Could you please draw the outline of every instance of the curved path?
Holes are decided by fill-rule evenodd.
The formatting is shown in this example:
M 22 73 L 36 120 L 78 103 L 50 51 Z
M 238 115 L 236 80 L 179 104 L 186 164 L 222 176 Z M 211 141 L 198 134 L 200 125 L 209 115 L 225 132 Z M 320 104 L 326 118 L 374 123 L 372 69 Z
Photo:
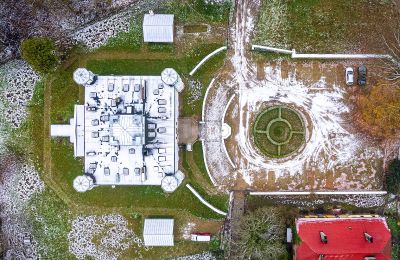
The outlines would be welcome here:
M 209 208 L 215 212 L 226 217 L 227 213 L 220 210 L 215 207 L 205 200 L 190 184 L 186 184 L 186 186 L 200 201 L 202 203 Z
M 231 162 L 229 155 L 225 151 L 225 144 L 221 137 L 221 128 L 229 101 L 235 93 L 240 92 L 240 88 L 246 87 L 247 75 L 251 69 L 248 65 L 247 51 L 251 48 L 249 41 L 252 30 L 252 26 L 248 14 L 256 9 L 253 3 L 246 0 L 237 0 L 235 4 L 235 9 L 234 20 L 230 27 L 229 44 L 230 48 L 227 53 L 227 61 L 218 76 L 217 76 L 213 85 L 208 91 L 207 95 L 204 100 L 204 105 L 203 121 L 205 122 L 203 135 L 204 139 L 203 144 L 203 149 L 207 157 L 207 163 L 209 170 L 218 184 L 227 189 L 231 188 L 232 183 L 224 183 L 226 179 L 236 172 L 235 167 L 235 162 Z

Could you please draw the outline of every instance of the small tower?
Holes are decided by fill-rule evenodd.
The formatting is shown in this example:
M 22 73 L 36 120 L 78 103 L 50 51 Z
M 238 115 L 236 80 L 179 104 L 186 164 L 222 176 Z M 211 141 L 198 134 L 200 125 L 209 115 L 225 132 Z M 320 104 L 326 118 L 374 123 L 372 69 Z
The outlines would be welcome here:
M 178 181 L 176 177 L 174 176 L 166 176 L 162 179 L 161 183 L 161 187 L 165 193 L 171 193 L 177 189 L 178 185 Z
M 96 80 L 96 75 L 94 74 L 90 71 L 84 68 L 79 68 L 75 70 L 73 74 L 73 78 L 76 83 L 80 85 L 89 85 L 93 84 Z
M 78 176 L 74 179 L 73 184 L 74 189 L 78 192 L 85 192 L 92 189 L 93 187 L 93 179 L 90 177 L 86 175 L 80 175 L 82 176 Z
M 181 92 L 183 90 L 184 86 L 182 81 L 179 75 L 174 69 L 170 68 L 165 68 L 161 73 L 161 79 L 163 82 L 165 84 L 175 88 L 178 92 Z

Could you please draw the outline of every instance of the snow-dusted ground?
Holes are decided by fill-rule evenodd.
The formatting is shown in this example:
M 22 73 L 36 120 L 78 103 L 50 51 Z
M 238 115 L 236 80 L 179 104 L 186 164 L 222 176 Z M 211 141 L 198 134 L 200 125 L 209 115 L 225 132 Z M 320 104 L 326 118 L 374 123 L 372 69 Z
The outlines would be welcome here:
M 37 247 L 37 243 L 35 239 L 32 235 L 30 226 L 25 217 L 24 211 L 29 201 L 35 193 L 43 191 L 44 187 L 44 183 L 40 179 L 32 164 L 25 164 L 11 157 L 1 157 L 2 181 L 0 184 L 0 206 L 1 230 L 5 243 L 6 252 L 5 259 L 26 259 L 26 257 L 31 257 L 36 260 L 38 256 Z M 28 238 L 29 243 L 24 243 L 24 238 Z
M 290 180 L 280 189 L 323 189 L 327 186 L 331 188 L 346 190 L 351 189 L 375 189 L 381 187 L 375 182 L 376 174 L 383 170 L 380 161 L 383 157 L 383 152 L 381 148 L 374 146 L 373 142 L 361 136 L 344 117 L 351 111 L 345 99 L 346 90 L 340 81 L 328 82 L 323 74 L 318 80 L 307 80 L 295 76 L 304 72 L 296 70 L 296 66 L 291 66 L 287 76 L 282 74 L 281 61 L 274 64 L 266 64 L 263 68 L 264 77 L 260 79 L 257 66 L 249 57 L 247 52 L 250 48 L 250 41 L 254 28 L 254 21 L 259 2 L 239 2 L 235 20 L 231 30 L 231 40 L 234 50 L 229 57 L 233 68 L 232 78 L 219 78 L 207 98 L 205 120 L 210 126 L 214 121 L 221 120 L 222 112 L 228 101 L 229 95 L 234 90 L 238 95 L 238 100 L 232 104 L 231 114 L 227 114 L 236 125 L 232 126 L 233 141 L 229 144 L 228 151 L 239 169 L 235 170 L 229 165 L 227 156 L 222 152 L 222 141 L 216 141 L 220 133 L 218 130 L 210 131 L 209 141 L 205 143 L 206 154 L 213 155 L 207 157 L 208 168 L 221 186 L 227 187 L 237 185 L 238 180 L 246 185 L 254 188 L 255 181 L 266 184 L 268 175 L 272 174 L 275 180 L 282 177 Z M 291 106 L 303 114 L 308 126 L 307 141 L 305 146 L 295 155 L 285 159 L 270 159 L 261 154 L 254 145 L 252 139 L 251 128 L 255 115 L 261 111 L 264 106 L 277 103 Z M 332 173 L 331 184 L 327 185 L 327 179 L 322 179 L 299 187 L 299 183 L 304 182 L 304 174 L 321 176 L 328 172 Z
M 380 148 L 370 146 L 361 136 L 349 130 L 349 123 L 343 120 L 343 115 L 349 112 L 349 108 L 344 101 L 345 90 L 337 85 L 329 85 L 325 82 L 323 76 L 317 83 L 309 84 L 296 80 L 295 73 L 289 74 L 288 79 L 283 79 L 280 74 L 281 69 L 278 65 L 274 69 L 267 66 L 265 72 L 267 79 L 260 82 L 252 80 L 247 83 L 251 87 L 240 88 L 239 114 L 240 120 L 239 131 L 235 138 L 238 145 L 241 157 L 238 163 L 242 166 L 242 174 L 246 175 L 253 171 L 273 171 L 277 177 L 281 176 L 286 173 L 293 174 L 301 174 L 304 170 L 313 168 L 313 171 L 326 171 L 331 170 L 336 171 L 342 176 L 337 181 L 336 187 L 346 188 L 352 183 L 346 183 L 346 174 L 339 170 L 346 166 L 354 166 L 354 171 L 364 172 L 368 170 L 365 163 L 384 157 Z M 261 110 L 262 105 L 275 102 L 286 104 L 304 112 L 309 119 L 308 125 L 310 129 L 308 139 L 304 149 L 298 155 L 285 159 L 268 159 L 260 154 L 253 144 L 251 132 L 252 116 Z M 373 165 L 369 170 L 372 178 L 378 170 Z M 361 185 L 360 188 L 368 188 Z
M 95 49 L 105 44 L 110 38 L 115 36 L 119 33 L 124 32 L 128 32 L 130 29 L 132 20 L 135 20 L 135 23 L 141 23 L 141 21 L 135 18 L 142 16 L 140 15 L 149 11 L 149 10 L 156 9 L 163 3 L 163 0 L 159 0 L 147 1 L 137 1 L 135 6 L 126 11 L 124 11 L 92 24 L 73 32 L 71 36 L 74 41 L 81 43 L 90 49 Z M 117 0 L 112 3 L 115 7 L 121 6 L 128 5 L 130 1 Z
M 110 17 L 110 18 L 97 22 L 91 25 L 74 32 L 72 38 L 77 42 L 83 43 L 87 47 L 91 49 L 97 48 L 106 43 L 110 38 L 115 36 L 121 32 L 125 32 L 129 31 L 130 26 L 130 22 L 132 18 L 131 12 L 123 12 Z
M 327 203 L 332 204 L 345 204 L 350 205 L 361 208 L 371 208 L 380 207 L 385 205 L 386 195 L 337 195 L 333 196 L 319 195 L 314 195 L 310 200 L 310 196 L 263 196 L 263 198 L 268 199 L 272 201 L 277 204 L 289 205 L 301 208 L 313 208 Z
M 93 216 L 81 216 L 72 221 L 72 229 L 68 236 L 70 252 L 78 259 L 84 259 L 88 257 L 93 257 L 94 259 L 105 260 L 118 259 L 123 252 L 134 245 L 137 249 L 134 255 L 138 259 L 142 258 L 139 248 L 144 246 L 142 240 L 130 229 L 129 229 L 127 220 L 122 215 L 112 214 L 114 215 Z
M 187 226 L 183 226 L 181 230 L 182 236 L 182 238 L 186 240 L 190 240 L 191 238 L 191 234 L 193 229 L 195 228 L 196 224 L 197 223 L 192 223 L 190 222 L 185 225 Z
M 0 101 L 1 108 L 0 109 L 5 120 L 13 127 L 19 127 L 26 117 L 26 106 L 32 97 L 35 85 L 38 81 L 40 79 L 38 74 L 34 72 L 30 66 L 25 61 L 19 60 L 14 60 L 1 66 L 0 67 L 0 87 L 1 85 L 0 94 L 1 94 Z
M 212 260 L 217 259 L 209 252 L 203 252 L 205 253 L 198 254 L 187 256 L 180 257 L 176 258 L 173 259 L 176 260 Z

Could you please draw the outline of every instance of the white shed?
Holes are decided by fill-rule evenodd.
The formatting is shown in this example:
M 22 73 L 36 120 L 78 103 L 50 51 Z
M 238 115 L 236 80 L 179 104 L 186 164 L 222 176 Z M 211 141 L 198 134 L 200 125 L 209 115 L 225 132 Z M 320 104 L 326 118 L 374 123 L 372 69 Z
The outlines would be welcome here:
M 174 219 L 145 219 L 144 225 L 144 229 L 143 233 L 144 241 L 145 246 L 174 246 L 174 237 L 173 233 Z
M 174 15 L 168 14 L 155 14 L 151 13 L 149 14 L 145 14 L 143 22 L 143 30 L 144 42 L 163 43 L 172 43 L 174 40 Z

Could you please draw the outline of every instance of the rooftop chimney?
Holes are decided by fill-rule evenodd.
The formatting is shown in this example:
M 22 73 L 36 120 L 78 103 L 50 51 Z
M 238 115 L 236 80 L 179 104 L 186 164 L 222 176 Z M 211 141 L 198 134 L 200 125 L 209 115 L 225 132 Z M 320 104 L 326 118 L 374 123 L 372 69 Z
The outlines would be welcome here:
M 328 243 L 327 236 L 324 232 L 320 231 L 320 238 L 322 243 L 327 244 Z
M 364 231 L 365 240 L 369 242 L 369 243 L 373 243 L 373 237 L 367 233 L 365 232 Z

